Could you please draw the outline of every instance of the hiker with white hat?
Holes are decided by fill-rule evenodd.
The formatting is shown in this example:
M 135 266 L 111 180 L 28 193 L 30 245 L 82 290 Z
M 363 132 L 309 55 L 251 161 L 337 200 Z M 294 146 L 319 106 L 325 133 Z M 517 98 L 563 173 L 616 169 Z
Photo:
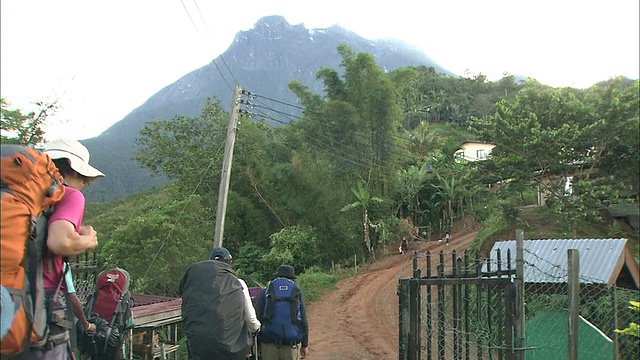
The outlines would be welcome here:
M 47 246 L 43 256 L 43 278 L 47 304 L 50 312 L 64 315 L 52 316 L 49 325 L 49 334 L 44 343 L 34 344 L 28 354 L 28 359 L 68 359 L 73 352 L 70 343 L 69 329 L 74 328 L 73 319 L 67 319 L 65 315 L 68 303 L 82 326 L 90 333 L 95 331 L 95 325 L 88 322 L 83 312 L 82 304 L 76 295 L 69 264 L 65 261 L 66 257 L 78 255 L 96 247 L 98 243 L 96 231 L 90 226 L 82 225 L 85 205 L 85 197 L 81 192 L 88 184 L 105 175 L 89 164 L 90 155 L 86 147 L 76 140 L 63 139 L 47 143 L 43 152 L 50 157 L 64 178 L 65 194 L 61 201 L 55 204 L 54 209 L 48 220 Z

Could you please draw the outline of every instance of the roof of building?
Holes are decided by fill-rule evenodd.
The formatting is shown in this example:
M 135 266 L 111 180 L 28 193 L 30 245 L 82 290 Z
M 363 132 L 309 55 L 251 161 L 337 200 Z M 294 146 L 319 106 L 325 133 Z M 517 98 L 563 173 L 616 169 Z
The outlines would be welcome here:
M 495 144 L 483 141 L 475 140 L 467 140 L 461 143 L 461 147 L 462 146 L 465 144 L 472 144 L 470 143 L 477 144 L 482 144 L 495 146 Z
M 560 239 L 524 240 L 524 275 L 526 283 L 563 283 L 567 281 L 567 250 L 572 249 L 577 249 L 579 253 L 579 278 L 581 283 L 598 284 L 605 284 L 609 287 L 614 286 L 620 286 L 638 289 L 639 274 L 637 265 L 626 245 L 627 239 L 622 238 L 612 239 Z M 516 240 L 495 242 L 490 254 L 490 258 L 496 259 L 497 250 L 500 250 L 502 259 L 506 259 L 507 250 L 511 251 L 511 268 L 515 270 L 516 258 Z
M 167 323 L 173 323 L 181 321 L 181 309 L 182 299 L 163 296 L 132 293 L 133 304 L 131 309 L 134 320 L 135 326 L 150 326 L 161 325 Z

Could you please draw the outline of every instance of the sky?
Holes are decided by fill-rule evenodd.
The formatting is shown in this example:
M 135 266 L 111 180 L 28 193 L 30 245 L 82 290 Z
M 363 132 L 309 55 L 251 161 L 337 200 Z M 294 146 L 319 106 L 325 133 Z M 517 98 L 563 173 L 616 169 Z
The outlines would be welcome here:
M 484 74 L 491 80 L 498 80 L 506 73 L 531 77 L 544 84 L 560 87 L 584 88 L 617 75 L 638 79 L 640 68 L 640 12 L 638 0 L 481 0 L 394 0 L 390 1 L 332 0 L 256 0 L 234 1 L 199 0 L 1 0 L 0 5 L 0 96 L 8 100 L 12 109 L 33 110 L 35 102 L 57 102 L 59 110 L 49 118 L 45 128 L 49 141 L 63 136 L 81 140 L 97 136 L 143 103 L 158 91 L 192 71 L 206 65 L 229 48 L 238 32 L 250 30 L 261 17 L 280 14 L 292 25 L 303 24 L 307 29 L 324 28 L 337 24 L 367 39 L 395 38 L 416 46 L 441 66 L 456 74 Z

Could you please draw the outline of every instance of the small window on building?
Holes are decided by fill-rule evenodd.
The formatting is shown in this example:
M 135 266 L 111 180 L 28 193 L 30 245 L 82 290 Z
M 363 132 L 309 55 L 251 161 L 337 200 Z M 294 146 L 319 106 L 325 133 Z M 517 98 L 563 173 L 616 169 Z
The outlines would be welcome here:
M 486 158 L 486 154 L 484 149 L 481 149 L 477 150 L 476 158 L 479 160 L 485 160 Z

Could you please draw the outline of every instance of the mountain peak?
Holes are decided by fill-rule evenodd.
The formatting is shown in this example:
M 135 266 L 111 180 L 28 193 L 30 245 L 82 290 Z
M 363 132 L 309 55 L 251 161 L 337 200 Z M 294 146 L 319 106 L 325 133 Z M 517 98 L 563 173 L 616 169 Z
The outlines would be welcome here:
M 314 93 L 323 94 L 325 85 L 316 76 L 319 69 L 323 67 L 343 71 L 340 67 L 342 59 L 336 50 L 340 44 L 347 43 L 354 52 L 366 52 L 374 57 L 378 65 L 386 71 L 408 66 L 433 66 L 439 71 L 443 70 L 434 61 L 414 47 L 395 41 L 366 39 L 338 25 L 333 25 L 327 28 L 308 29 L 302 24 L 291 25 L 283 16 L 273 15 L 260 18 L 252 29 L 238 32 L 234 41 L 226 51 L 210 63 L 185 75 L 173 83 L 160 90 L 141 105 L 96 138 L 86 140 L 84 144 L 89 148 L 96 166 L 110 175 L 87 191 L 86 196 L 91 201 L 102 201 L 130 194 L 166 182 L 164 178 L 150 179 L 149 170 L 141 168 L 131 160 L 135 152 L 134 143 L 141 127 L 150 120 L 170 120 L 176 115 L 197 116 L 209 97 L 215 97 L 224 106 L 231 103 L 232 90 L 230 83 L 235 82 L 253 93 L 266 95 L 280 102 L 263 114 L 267 117 L 285 115 L 284 121 L 290 121 L 300 115 L 299 110 L 284 104 L 298 104 L 299 100 L 287 85 L 294 79 L 305 85 Z
M 285 29 L 283 30 L 289 29 L 290 25 L 284 17 L 280 15 L 272 15 L 270 16 L 266 16 L 259 19 L 254 26 L 254 29 L 258 31 L 280 30 Z

